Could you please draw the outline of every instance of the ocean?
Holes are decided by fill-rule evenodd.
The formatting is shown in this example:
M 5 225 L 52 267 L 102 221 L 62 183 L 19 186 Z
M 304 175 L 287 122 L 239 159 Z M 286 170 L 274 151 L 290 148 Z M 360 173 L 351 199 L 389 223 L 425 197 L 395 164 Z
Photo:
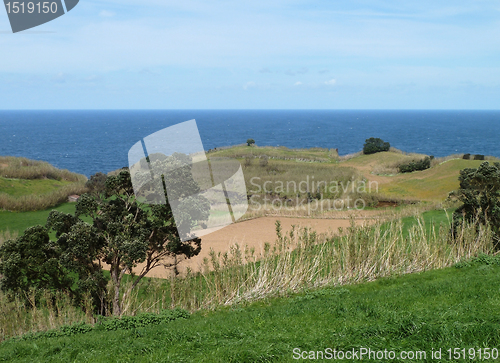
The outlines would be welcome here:
M 23 156 L 31 159 L 44 160 L 58 167 L 89 176 L 97 172 L 108 172 L 126 166 L 128 162 L 128 151 L 136 142 L 153 133 L 169 126 L 192 119 L 196 119 L 205 150 L 244 143 L 249 138 L 254 138 L 258 146 L 284 146 L 292 148 L 338 148 L 341 155 L 360 151 L 366 138 L 378 136 L 400 150 L 439 156 L 461 153 L 482 154 L 500 157 L 500 111 L 374 110 L 132 110 L 59 111 L 0 111 L 0 155 Z

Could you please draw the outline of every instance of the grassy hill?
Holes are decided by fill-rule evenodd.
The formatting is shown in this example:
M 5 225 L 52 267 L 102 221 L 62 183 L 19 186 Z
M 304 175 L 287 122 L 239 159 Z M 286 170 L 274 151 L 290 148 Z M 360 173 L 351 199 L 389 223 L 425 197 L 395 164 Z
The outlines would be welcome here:
M 328 348 L 346 352 L 363 348 L 375 351 L 393 351 L 397 358 L 403 350 L 415 356 L 412 362 L 446 361 L 451 362 L 469 361 L 473 350 L 477 361 L 480 348 L 484 357 L 485 348 L 497 355 L 500 342 L 500 296 L 497 289 L 491 288 L 500 284 L 500 267 L 498 258 L 484 256 L 472 262 L 462 263 L 455 267 L 344 287 L 323 289 L 279 299 L 269 299 L 247 305 L 242 305 L 195 313 L 188 319 L 177 319 L 171 322 L 107 331 L 98 327 L 84 334 L 77 332 L 86 330 L 81 327 L 3 342 L 0 346 L 0 361 L 9 362 L 261 362 L 289 362 L 300 353 L 305 352 L 306 357 L 316 356 Z M 453 358 L 454 348 L 463 348 L 466 359 Z M 442 359 L 431 359 L 431 353 L 441 349 Z M 369 360 L 365 357 L 366 361 L 400 361 L 388 359 Z M 452 349 L 450 359 L 448 349 Z
M 15 157 L 0 157 L 0 210 L 19 211 L 32 211 L 43 210 L 60 204 L 66 201 L 68 196 L 74 194 L 81 194 L 85 189 L 86 177 L 66 170 L 61 170 L 43 161 L 38 161 Z
M 259 147 L 238 146 L 208 153 L 210 157 L 225 157 L 238 158 L 243 165 L 245 177 L 250 195 L 255 188 L 250 182 L 251 178 L 258 177 L 257 183 L 263 184 L 267 181 L 271 181 L 274 186 L 278 180 L 299 182 L 314 177 L 316 181 L 347 183 L 349 181 L 370 181 L 378 183 L 378 192 L 373 193 L 374 199 L 402 201 L 407 200 L 441 202 L 446 199 L 449 192 L 459 187 L 458 177 L 459 171 L 465 168 L 476 168 L 484 161 L 470 160 L 463 160 L 460 155 L 434 159 L 431 168 L 423 171 L 402 174 L 398 172 L 398 165 L 415 160 L 419 160 L 427 156 L 422 154 L 406 153 L 393 149 L 388 152 L 383 152 L 369 155 L 355 154 L 349 156 L 339 157 L 334 149 L 290 149 L 282 147 Z M 278 193 L 278 196 L 288 198 L 295 193 Z M 326 194 L 325 198 L 340 197 Z M 268 158 L 267 163 L 261 161 L 264 157 Z M 493 162 L 499 159 L 489 157 Z M 313 193 L 317 190 L 309 190 Z

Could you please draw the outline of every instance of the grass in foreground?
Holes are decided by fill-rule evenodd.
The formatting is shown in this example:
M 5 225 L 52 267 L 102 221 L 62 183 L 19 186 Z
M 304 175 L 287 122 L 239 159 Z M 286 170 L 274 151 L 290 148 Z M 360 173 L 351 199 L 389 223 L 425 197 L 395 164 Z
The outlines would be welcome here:
M 166 308 L 177 307 L 192 311 L 216 309 L 222 306 L 234 305 L 273 297 L 280 297 L 303 291 L 331 286 L 346 285 L 393 276 L 447 267 L 464 258 L 492 252 L 491 234 L 488 228 L 480 228 L 479 232 L 465 226 L 458 239 L 453 241 L 449 239 L 449 227 L 445 226 L 434 230 L 428 229 L 422 220 L 405 230 L 400 220 L 387 225 L 356 227 L 352 226 L 336 237 L 321 235 L 307 229 L 293 229 L 284 236 L 277 224 L 277 240 L 274 245 L 266 247 L 263 254 L 256 255 L 245 247 L 232 246 L 227 254 L 212 254 L 201 273 L 192 273 L 167 280 L 147 279 L 124 302 L 124 314 L 135 315 L 144 312 L 160 312 Z M 33 309 L 29 306 L 23 306 L 22 297 L 10 302 L 4 294 L 0 294 L 0 339 L 31 332 L 42 331 L 77 322 L 95 322 L 89 305 L 72 306 L 64 295 L 52 299 L 46 298 Z
M 297 348 L 301 351 L 317 351 L 329 348 L 346 351 L 363 347 L 374 350 L 413 351 L 426 351 L 426 359 L 415 359 L 410 361 L 440 361 L 430 359 L 431 350 L 442 349 L 443 361 L 454 362 L 466 360 L 448 360 L 447 348 L 498 348 L 500 341 L 500 295 L 496 287 L 500 282 L 499 258 L 484 256 L 474 262 L 454 267 L 345 287 L 323 289 L 279 299 L 269 299 L 248 305 L 220 309 L 214 312 L 199 311 L 186 320 L 182 319 L 158 325 L 115 331 L 98 331 L 57 338 L 44 337 L 33 340 L 11 340 L 0 344 L 0 361 L 25 362 L 254 362 L 293 362 L 293 349 Z

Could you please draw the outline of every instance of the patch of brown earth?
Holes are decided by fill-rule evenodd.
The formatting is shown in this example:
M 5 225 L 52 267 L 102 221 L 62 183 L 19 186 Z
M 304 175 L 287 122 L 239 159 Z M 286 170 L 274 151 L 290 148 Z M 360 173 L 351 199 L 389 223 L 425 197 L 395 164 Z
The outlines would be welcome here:
M 210 234 L 202 237 L 202 249 L 199 255 L 189 260 L 182 261 L 178 267 L 180 273 L 185 272 L 187 267 L 191 268 L 194 271 L 200 271 L 204 258 L 209 258 L 211 248 L 217 253 L 224 253 L 229 251 L 231 245 L 238 244 L 242 250 L 246 247 L 255 249 L 255 254 L 258 255 L 262 253 L 266 242 L 273 243 L 276 239 L 276 221 L 280 220 L 283 232 L 286 233 L 291 230 L 292 226 L 301 227 L 309 227 L 318 233 L 328 233 L 337 232 L 339 227 L 345 228 L 350 226 L 350 219 L 323 219 L 301 218 L 275 217 L 263 217 L 233 224 Z M 162 267 L 158 267 L 150 272 L 147 276 L 150 277 L 167 278 L 172 276 L 172 270 Z M 362 220 L 359 219 L 355 221 L 357 225 L 361 225 L 369 223 L 374 220 Z M 136 272 L 139 273 L 142 266 L 138 266 Z

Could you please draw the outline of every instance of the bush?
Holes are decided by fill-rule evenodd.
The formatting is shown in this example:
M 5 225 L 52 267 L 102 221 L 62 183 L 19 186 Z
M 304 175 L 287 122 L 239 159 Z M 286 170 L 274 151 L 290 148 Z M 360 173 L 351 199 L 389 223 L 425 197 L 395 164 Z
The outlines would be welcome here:
M 471 157 L 470 153 L 466 153 L 468 154 L 464 154 L 463 157 L 464 160 L 470 160 L 470 155 Z
M 251 145 L 255 144 L 255 140 L 250 138 L 246 140 L 246 142 L 248 146 L 252 146 Z
M 406 164 L 402 164 L 398 167 L 400 172 L 403 173 L 409 173 L 409 172 L 425 170 L 429 168 L 430 168 L 431 162 L 431 158 L 429 157 L 425 157 L 425 158 L 419 161 L 411 161 L 410 163 Z
M 480 154 L 476 155 L 474 155 L 474 160 L 485 160 L 485 156 Z
M 371 154 L 384 151 L 389 151 L 390 147 L 390 143 L 389 142 L 385 142 L 381 139 L 379 138 L 375 138 L 371 137 L 373 138 L 366 139 L 363 148 L 363 153 L 366 154 Z
M 259 164 L 262 167 L 264 167 L 268 165 L 268 157 L 265 155 L 264 155 L 260 157 Z
M 493 240 L 494 246 L 497 251 L 500 249 L 500 163 L 496 162 L 492 165 L 485 161 L 477 168 L 467 168 L 460 171 L 459 181 L 460 183 L 460 189 L 452 194 L 457 197 L 459 201 L 463 203 L 453 214 L 452 234 L 457 237 L 457 229 L 461 227 L 464 221 L 476 225 L 476 229 L 480 225 L 486 225 L 490 227 L 493 234 Z

